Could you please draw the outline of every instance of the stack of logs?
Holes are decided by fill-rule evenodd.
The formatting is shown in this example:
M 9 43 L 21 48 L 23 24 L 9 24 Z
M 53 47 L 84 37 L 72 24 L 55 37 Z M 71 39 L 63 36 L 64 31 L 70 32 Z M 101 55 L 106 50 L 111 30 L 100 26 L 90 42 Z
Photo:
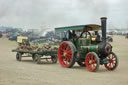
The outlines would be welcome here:
M 38 51 L 57 51 L 59 49 L 56 47 L 52 47 L 49 45 L 45 45 L 47 44 L 43 45 L 40 49 L 39 47 Z
M 52 47 L 49 45 L 44 44 L 42 47 L 34 46 L 26 45 L 22 45 L 17 48 L 17 50 L 24 50 L 37 51 L 57 51 L 59 49 L 56 47 Z

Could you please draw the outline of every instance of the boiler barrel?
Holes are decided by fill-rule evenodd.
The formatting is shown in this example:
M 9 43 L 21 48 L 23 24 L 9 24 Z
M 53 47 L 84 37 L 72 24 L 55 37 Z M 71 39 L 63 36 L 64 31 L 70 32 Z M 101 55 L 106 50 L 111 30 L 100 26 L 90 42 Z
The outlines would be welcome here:
M 89 52 L 94 52 L 98 53 L 98 45 L 92 45 L 88 46 L 81 46 L 82 50 L 85 50 Z

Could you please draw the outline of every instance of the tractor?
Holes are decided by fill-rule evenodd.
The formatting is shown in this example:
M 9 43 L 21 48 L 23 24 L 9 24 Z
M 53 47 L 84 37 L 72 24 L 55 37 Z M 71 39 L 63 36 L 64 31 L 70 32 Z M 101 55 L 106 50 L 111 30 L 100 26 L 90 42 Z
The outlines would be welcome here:
M 83 25 L 71 26 L 63 27 L 59 27 L 55 28 L 55 31 L 61 31 L 63 34 L 62 42 L 61 43 L 58 50 L 58 57 L 59 63 L 60 63 L 62 67 L 71 68 L 75 63 L 76 61 L 81 67 L 85 66 L 89 71 L 94 72 L 98 70 L 100 65 L 104 65 L 106 69 L 111 70 L 115 70 L 117 68 L 118 64 L 118 59 L 116 55 L 112 50 L 112 46 L 111 45 L 106 39 L 106 22 L 107 18 L 106 17 L 102 17 L 101 20 L 101 25 L 93 24 Z M 101 29 L 102 35 L 102 37 L 99 32 Z

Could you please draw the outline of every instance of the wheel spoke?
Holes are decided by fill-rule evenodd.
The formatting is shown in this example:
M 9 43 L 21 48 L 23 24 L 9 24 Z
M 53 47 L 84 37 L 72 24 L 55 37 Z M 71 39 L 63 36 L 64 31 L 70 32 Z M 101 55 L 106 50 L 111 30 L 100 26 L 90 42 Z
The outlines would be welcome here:
M 69 51 L 70 49 L 70 47 L 68 45 L 66 48 L 66 51 Z
M 88 57 L 87 61 L 88 59 L 88 63 L 90 61 L 90 57 Z
M 67 54 L 67 57 L 73 57 L 69 54 Z
M 96 68 L 95 64 L 93 64 L 93 67 Z
M 71 53 L 70 54 L 72 53 L 70 49 L 67 53 Z
M 113 63 L 114 64 L 117 62 L 114 60 Z
M 89 65 L 90 69 L 92 69 L 92 64 Z
M 93 55 L 91 55 L 91 60 L 93 60 Z
M 66 66 L 68 63 L 69 62 L 65 61 L 66 63 L 65 62 Z
M 64 51 L 66 49 L 62 48 L 61 51 Z
M 96 60 L 93 60 L 94 63 L 96 63 Z
M 109 63 L 109 67 L 111 67 L 111 63 Z
M 114 59 L 114 56 L 112 56 L 112 59 Z

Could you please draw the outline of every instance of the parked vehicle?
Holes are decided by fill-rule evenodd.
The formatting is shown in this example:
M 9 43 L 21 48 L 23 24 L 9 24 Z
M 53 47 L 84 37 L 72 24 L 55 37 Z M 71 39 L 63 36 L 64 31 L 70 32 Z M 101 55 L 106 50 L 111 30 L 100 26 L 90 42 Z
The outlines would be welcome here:
M 2 33 L 0 31 L 0 39 L 2 37 Z
M 10 35 L 9 40 L 13 40 L 17 41 L 17 36 L 11 36 Z
M 113 42 L 113 39 L 111 35 L 107 35 L 106 40 L 107 38 L 107 42 Z
M 125 37 L 127 40 L 128 38 L 128 32 Z
M 24 40 L 28 40 L 28 37 L 26 36 L 17 36 L 17 42 L 20 46 L 22 44 Z

